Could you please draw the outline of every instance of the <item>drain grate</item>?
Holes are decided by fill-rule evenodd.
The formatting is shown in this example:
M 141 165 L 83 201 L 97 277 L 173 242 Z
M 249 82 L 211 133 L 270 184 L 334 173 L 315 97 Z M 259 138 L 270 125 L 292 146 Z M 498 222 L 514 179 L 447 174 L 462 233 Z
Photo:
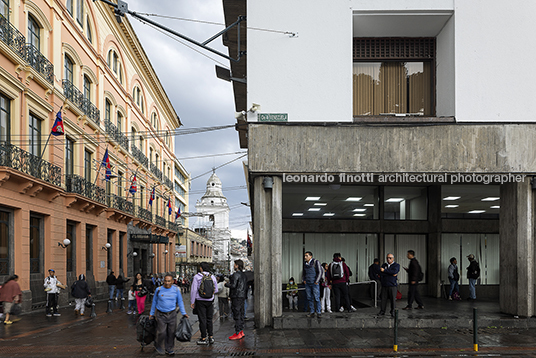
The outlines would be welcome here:
M 232 357 L 247 356 L 254 356 L 255 354 L 254 350 L 249 352 L 238 352 L 232 353 L 228 356 Z

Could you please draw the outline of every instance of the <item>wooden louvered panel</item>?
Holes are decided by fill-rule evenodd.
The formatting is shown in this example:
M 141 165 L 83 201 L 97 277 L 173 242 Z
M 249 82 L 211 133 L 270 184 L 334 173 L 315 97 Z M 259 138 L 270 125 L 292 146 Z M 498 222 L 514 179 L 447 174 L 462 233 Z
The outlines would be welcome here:
M 354 60 L 387 60 L 385 59 L 396 60 L 411 59 L 418 60 L 435 59 L 436 38 L 354 38 L 353 57 Z

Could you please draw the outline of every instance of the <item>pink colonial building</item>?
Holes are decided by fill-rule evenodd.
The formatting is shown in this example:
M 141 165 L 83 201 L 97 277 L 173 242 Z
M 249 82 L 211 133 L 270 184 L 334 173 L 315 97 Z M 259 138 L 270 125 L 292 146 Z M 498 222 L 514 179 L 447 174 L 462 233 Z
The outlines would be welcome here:
M 46 303 L 43 282 L 49 268 L 54 268 L 60 281 L 70 285 L 78 274 L 86 274 L 93 290 L 101 298 L 105 298 L 105 280 L 110 271 L 130 278 L 137 272 L 144 274 L 175 271 L 175 246 L 178 242 L 179 225 L 183 219 L 175 220 L 176 210 L 187 211 L 188 174 L 175 158 L 173 131 L 182 124 L 128 20 L 118 23 L 112 10 L 103 3 L 84 0 L 0 0 L 0 284 L 10 275 L 17 273 L 23 293 L 23 310 L 38 309 Z M 56 116 L 61 110 L 65 134 L 48 138 Z M 107 149 L 112 174 L 105 181 L 105 168 L 100 165 Z M 60 303 L 66 303 L 70 295 L 60 294 Z M 135 176 L 136 192 L 128 192 Z M 173 211 L 169 215 L 168 200 Z

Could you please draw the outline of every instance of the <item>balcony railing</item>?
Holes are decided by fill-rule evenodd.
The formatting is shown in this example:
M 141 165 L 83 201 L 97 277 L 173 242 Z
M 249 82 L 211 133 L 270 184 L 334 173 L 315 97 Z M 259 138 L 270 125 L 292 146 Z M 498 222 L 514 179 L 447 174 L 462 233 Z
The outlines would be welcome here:
M 29 64 L 33 68 L 43 76 L 50 84 L 54 84 L 54 66 L 33 44 L 27 43 L 25 46 L 25 59 Z
M 162 217 L 158 215 L 155 214 L 154 217 L 154 223 L 159 226 L 163 227 L 167 227 L 166 224 L 166 220 Z
M 100 111 L 91 101 L 86 98 L 81 91 L 77 88 L 68 80 L 64 79 L 62 82 L 65 97 L 68 99 L 86 115 L 98 126 L 100 125 Z
M 138 160 L 144 167 L 148 168 L 148 158 L 144 155 L 142 151 L 135 146 L 131 144 L 131 148 L 132 154 L 136 160 Z
M 173 182 L 165 175 L 163 175 L 163 181 L 165 185 L 169 188 L 173 190 Z
M 162 180 L 162 175 L 163 177 L 161 170 L 153 163 L 151 163 L 150 166 L 150 170 L 161 182 Z
M 150 211 L 139 206 L 136 206 L 136 216 L 141 219 L 150 222 L 152 222 L 152 214 Z
M 65 181 L 66 187 L 66 191 L 70 193 L 75 193 L 102 204 L 106 204 L 106 196 L 105 189 L 98 186 L 88 181 L 84 178 L 74 174 L 68 174 Z
M 26 40 L 23 34 L 18 31 L 4 16 L 0 14 L 0 41 L 4 42 L 13 51 L 22 58 L 26 59 L 25 52 L 25 46 Z
M 130 202 L 125 199 L 114 194 L 111 194 L 108 198 L 108 206 L 115 209 L 134 215 L 134 203 Z
M 105 120 L 105 125 L 106 133 L 110 136 L 111 136 L 114 141 L 121 145 L 121 146 L 127 150 L 129 149 L 129 139 L 108 119 Z
M 174 232 L 178 232 L 179 230 L 179 224 L 170 221 L 169 223 L 168 221 L 168 229 Z
M 0 166 L 4 166 L 12 168 L 54 185 L 61 186 L 61 168 L 46 161 L 20 148 L 10 144 L 0 142 Z

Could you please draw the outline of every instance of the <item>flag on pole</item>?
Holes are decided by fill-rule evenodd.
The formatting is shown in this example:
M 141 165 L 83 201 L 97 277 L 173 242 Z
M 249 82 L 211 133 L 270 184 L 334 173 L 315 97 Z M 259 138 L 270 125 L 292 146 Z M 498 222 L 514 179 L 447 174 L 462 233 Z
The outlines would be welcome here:
M 137 191 L 137 185 L 136 174 L 135 174 L 131 183 L 131 185 L 129 191 L 133 196 Z
M 169 196 L 168 201 L 168 215 L 171 215 L 172 212 L 171 201 Z
M 60 107 L 60 109 L 57 113 L 55 121 L 52 128 L 51 134 L 55 136 L 63 135 L 65 134 L 64 130 L 64 126 L 62 118 L 61 109 Z
M 108 149 L 107 147 L 101 165 L 105 167 L 106 168 L 106 172 L 105 177 L 106 181 L 109 181 L 111 176 L 111 166 L 109 158 Z
M 155 187 L 153 187 L 153 189 L 150 195 L 149 204 L 150 205 L 152 206 L 152 204 L 155 199 Z
M 177 213 L 176 211 L 176 215 L 175 222 L 181 215 L 181 211 L 179 206 Z

